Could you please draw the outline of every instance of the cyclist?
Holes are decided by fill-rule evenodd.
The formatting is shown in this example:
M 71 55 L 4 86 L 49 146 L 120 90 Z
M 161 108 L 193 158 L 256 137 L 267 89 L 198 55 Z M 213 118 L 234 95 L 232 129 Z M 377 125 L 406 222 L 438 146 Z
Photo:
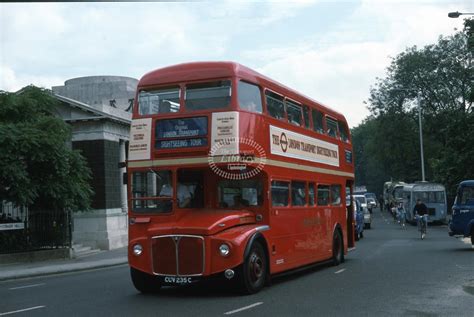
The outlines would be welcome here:
M 397 207 L 397 211 L 398 223 L 403 227 L 405 227 L 405 220 L 406 214 L 405 209 L 403 203 L 404 202 L 399 202 Z
M 420 229 L 424 227 L 425 228 L 425 232 L 423 233 L 422 234 L 422 239 L 424 238 L 426 230 L 427 227 L 427 223 L 428 209 L 424 203 L 419 199 L 418 198 L 416 204 L 414 207 L 413 211 L 415 216 L 416 216 L 422 227 Z

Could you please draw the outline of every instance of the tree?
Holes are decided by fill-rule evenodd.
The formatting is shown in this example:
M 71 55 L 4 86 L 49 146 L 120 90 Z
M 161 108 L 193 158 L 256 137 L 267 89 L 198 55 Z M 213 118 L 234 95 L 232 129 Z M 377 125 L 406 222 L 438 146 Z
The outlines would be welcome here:
M 437 43 L 420 48 L 415 46 L 407 49 L 393 58 L 384 78 L 378 78 L 368 100 L 368 107 L 372 114 L 359 126 L 353 129 L 354 149 L 356 156 L 356 180 L 360 184 L 360 178 L 367 184 L 373 184 L 373 188 L 368 187 L 371 191 L 380 192 L 383 182 L 391 179 L 409 182 L 421 180 L 420 155 L 419 153 L 417 95 L 421 100 L 426 175 L 428 180 L 444 183 L 452 197 L 458 182 L 467 178 L 474 178 L 474 165 L 472 161 L 474 150 L 469 145 L 469 140 L 474 140 L 474 115 L 473 110 L 474 72 L 472 38 L 473 21 L 465 23 L 465 30 L 451 36 L 439 38 Z M 360 154 L 364 164 L 357 162 Z
M 0 92 L 0 200 L 11 202 L 18 206 L 28 206 L 32 209 L 71 210 L 69 211 L 87 210 L 90 206 L 92 190 L 89 184 L 91 173 L 80 153 L 71 149 L 69 145 L 71 134 L 70 127 L 60 118 L 54 116 L 54 109 L 58 102 L 48 91 L 28 85 L 17 93 Z

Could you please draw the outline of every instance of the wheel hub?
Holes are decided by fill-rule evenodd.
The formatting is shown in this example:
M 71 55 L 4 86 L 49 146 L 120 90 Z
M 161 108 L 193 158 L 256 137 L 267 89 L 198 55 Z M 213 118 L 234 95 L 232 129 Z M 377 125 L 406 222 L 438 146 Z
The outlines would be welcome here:
M 263 264 L 262 260 L 257 254 L 253 254 L 250 263 L 250 270 L 251 276 L 253 281 L 256 281 L 261 278 L 263 271 Z

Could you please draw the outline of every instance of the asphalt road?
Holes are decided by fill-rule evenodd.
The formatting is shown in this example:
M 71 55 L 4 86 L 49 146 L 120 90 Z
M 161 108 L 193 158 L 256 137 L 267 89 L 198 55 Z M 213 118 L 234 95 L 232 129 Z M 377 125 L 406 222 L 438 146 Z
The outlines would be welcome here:
M 409 226 L 403 229 L 390 221 L 388 215 L 375 211 L 373 229 L 365 231 L 365 236 L 348 255 L 345 263 L 337 267 L 322 266 L 294 274 L 273 279 L 273 284 L 256 295 L 248 296 L 237 295 L 221 285 L 201 284 L 177 288 L 165 288 L 157 295 L 140 295 L 130 283 L 128 266 L 123 266 L 92 271 L 20 280 L 0 283 L 0 316 L 203 316 L 343 316 L 473 316 L 474 290 L 474 249 L 469 245 L 448 236 L 446 226 L 429 226 L 427 239 L 420 240 L 415 227 Z

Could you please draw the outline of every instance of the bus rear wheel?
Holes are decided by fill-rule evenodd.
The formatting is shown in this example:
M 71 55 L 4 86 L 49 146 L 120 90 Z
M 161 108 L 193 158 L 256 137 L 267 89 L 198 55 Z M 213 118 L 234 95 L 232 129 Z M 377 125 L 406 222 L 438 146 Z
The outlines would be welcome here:
M 266 280 L 268 268 L 267 262 L 268 263 L 266 255 L 263 246 L 258 242 L 254 242 L 251 247 L 249 253 L 245 259 L 243 264 L 240 269 L 239 279 L 241 291 L 245 294 L 253 294 L 258 292 L 264 287 Z
M 334 266 L 338 265 L 344 261 L 344 256 L 343 252 L 344 252 L 342 235 L 341 234 L 339 230 L 335 230 L 333 236 L 333 254 L 332 261 Z
M 156 276 L 150 275 L 141 271 L 138 270 L 131 267 L 130 269 L 131 277 L 133 284 L 136 289 L 142 293 L 153 293 L 158 291 L 161 287 L 161 282 Z

